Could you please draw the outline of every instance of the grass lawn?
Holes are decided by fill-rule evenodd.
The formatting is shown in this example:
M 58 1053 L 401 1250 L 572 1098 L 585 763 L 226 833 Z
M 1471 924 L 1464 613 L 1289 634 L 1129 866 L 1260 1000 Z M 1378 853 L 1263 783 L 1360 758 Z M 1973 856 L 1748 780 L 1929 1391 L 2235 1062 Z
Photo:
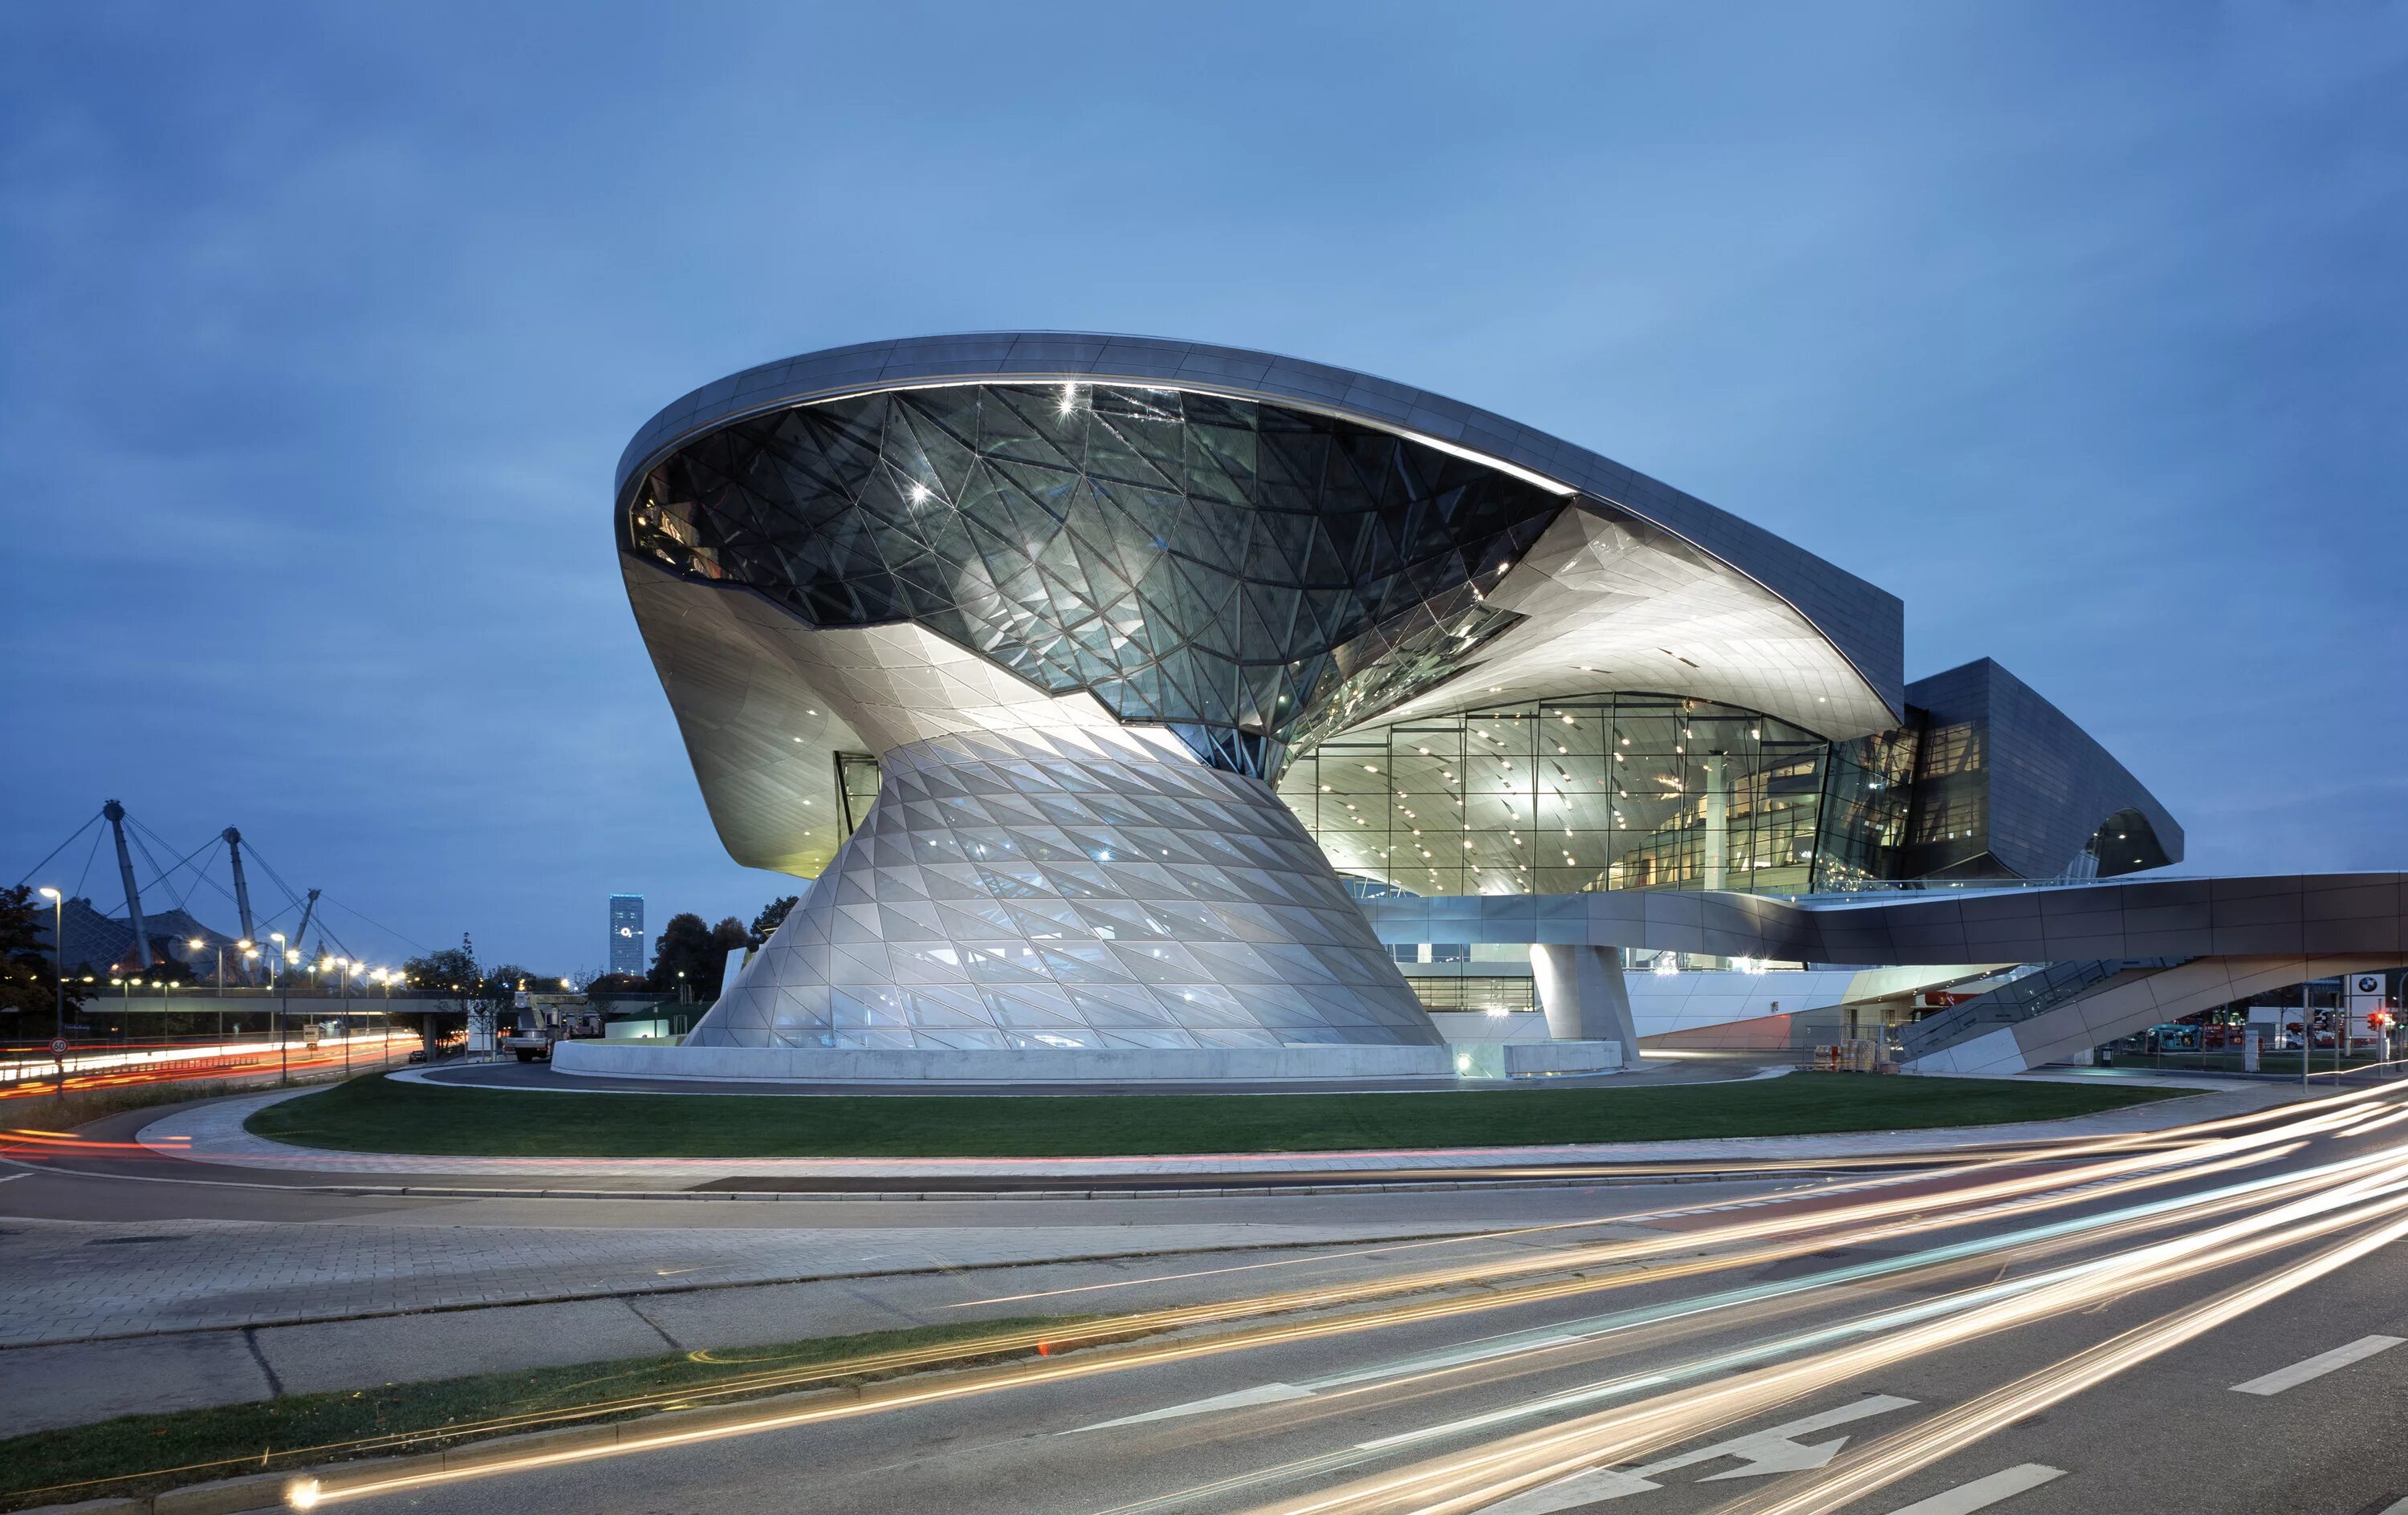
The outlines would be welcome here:
M 667 1095 L 459 1090 L 368 1077 L 257 1111 L 247 1123 L 254 1134 L 297 1144 L 354 1151 L 443 1155 L 752 1157 L 780 1156 L 1053 1156 L 1335 1151 L 1368 1148 L 1538 1144 L 1803 1134 L 1986 1123 L 2082 1115 L 2183 1093 L 2114 1084 L 2071 1084 L 1803 1073 L 1770 1080 L 1624 1088 L 1511 1089 L 1420 1093 L 1308 1093 L 1256 1095 L 1090 1095 L 1061 1097 Z
M 1072 1333 L 1089 1317 L 1035 1317 L 912 1328 L 738 1351 L 619 1360 L 337 1393 L 311 1394 L 217 1408 L 133 1417 L 0 1439 L 0 1510 L 106 1497 L 139 1496 L 179 1485 L 398 1451 L 422 1451 L 485 1436 L 632 1417 L 663 1408 L 709 1404 L 893 1375 L 910 1369 L 1026 1355 L 1049 1330 Z

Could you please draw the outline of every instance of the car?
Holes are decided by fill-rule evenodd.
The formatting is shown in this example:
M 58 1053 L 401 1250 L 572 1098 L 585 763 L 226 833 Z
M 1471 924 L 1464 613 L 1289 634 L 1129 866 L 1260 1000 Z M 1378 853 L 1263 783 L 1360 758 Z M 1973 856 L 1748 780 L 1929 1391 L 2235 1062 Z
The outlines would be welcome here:
M 423 1048 L 417 1048 L 410 1050 L 407 1055 L 407 1062 L 412 1064 L 422 1064 L 428 1061 L 428 1052 Z

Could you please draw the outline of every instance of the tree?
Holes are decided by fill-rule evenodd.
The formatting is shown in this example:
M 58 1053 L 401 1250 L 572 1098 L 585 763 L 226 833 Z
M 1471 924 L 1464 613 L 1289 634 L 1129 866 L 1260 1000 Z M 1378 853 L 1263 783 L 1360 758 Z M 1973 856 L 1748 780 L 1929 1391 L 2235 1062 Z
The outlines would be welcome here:
M 464 933 L 461 948 L 442 950 L 407 961 L 403 968 L 408 985 L 430 993 L 437 1009 L 461 1015 L 472 1033 L 496 1030 L 504 1014 L 512 1008 L 519 980 L 527 971 L 510 965 L 489 970 L 477 962 L 470 935 Z
M 657 936 L 650 986 L 658 992 L 690 991 L 694 1002 L 706 1004 L 718 997 L 729 951 L 751 945 L 750 934 L 738 917 L 725 918 L 714 927 L 706 925 L 701 916 L 687 911 L 672 916 Z
M 656 991 L 671 993 L 686 990 L 700 997 L 703 977 L 711 957 L 711 930 L 698 914 L 683 912 L 671 916 L 655 937 L 655 954 L 650 976 L 651 985 Z
M 49 957 L 41 950 L 51 931 L 53 911 L 47 902 L 36 900 L 27 886 L 0 890 L 0 1011 L 16 1015 L 13 1035 L 56 1034 L 57 974 Z M 71 1009 L 80 1005 L 90 987 L 72 980 L 65 985 L 65 1003 Z
M 791 910 L 799 901 L 799 895 L 786 895 L 773 899 L 759 911 L 752 923 L 747 944 L 756 949 L 764 945 L 781 924 Z

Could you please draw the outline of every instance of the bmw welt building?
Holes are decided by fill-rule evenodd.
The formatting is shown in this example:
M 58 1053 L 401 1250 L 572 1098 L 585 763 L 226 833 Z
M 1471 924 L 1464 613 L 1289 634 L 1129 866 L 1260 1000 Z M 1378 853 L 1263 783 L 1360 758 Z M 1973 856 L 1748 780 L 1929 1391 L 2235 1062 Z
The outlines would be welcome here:
M 627 590 L 723 841 L 738 862 L 816 880 L 678 1051 L 693 1068 L 741 1077 L 1306 1078 L 1445 1073 L 1485 1022 L 1512 1024 L 1528 1070 L 1629 1056 L 1637 1037 L 1806 1011 L 1887 962 L 1818 926 L 1825 906 L 2033 893 L 2015 884 L 2114 880 L 2179 860 L 2182 830 L 2138 779 L 2040 694 L 1988 660 L 1907 683 L 1899 599 L 1740 518 L 1569 442 L 1406 384 L 1268 354 L 1142 337 L 1009 332 L 860 345 L 763 365 L 695 391 L 651 420 L 621 460 L 613 513 Z M 1958 942 L 1912 983 L 1978 981 L 2014 962 Z M 1647 1022 L 1671 986 L 1713 1001 L 1684 1021 Z

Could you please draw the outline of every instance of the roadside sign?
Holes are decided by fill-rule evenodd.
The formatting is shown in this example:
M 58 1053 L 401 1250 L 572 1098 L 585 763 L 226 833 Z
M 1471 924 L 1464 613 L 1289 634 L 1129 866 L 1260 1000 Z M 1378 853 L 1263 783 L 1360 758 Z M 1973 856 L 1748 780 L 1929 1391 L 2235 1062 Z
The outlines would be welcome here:
M 62 1054 L 68 1050 L 68 1043 L 64 1037 L 54 1037 L 50 1043 L 50 1050 L 55 1054 Z

